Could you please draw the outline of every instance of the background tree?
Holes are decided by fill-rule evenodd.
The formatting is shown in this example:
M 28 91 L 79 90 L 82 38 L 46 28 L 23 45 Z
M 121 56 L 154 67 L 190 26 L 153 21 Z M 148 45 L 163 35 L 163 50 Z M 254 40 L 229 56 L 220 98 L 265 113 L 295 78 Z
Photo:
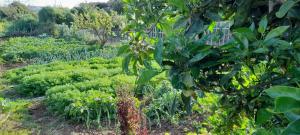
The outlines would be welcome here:
M 122 1 L 123 0 L 110 0 L 107 2 L 109 5 L 110 9 L 115 11 L 119 14 L 122 14 L 124 11 L 124 5 Z
M 41 9 L 38 14 L 39 18 L 39 22 L 42 23 L 48 23 L 63 24 L 71 25 L 71 24 L 73 21 L 72 15 L 69 9 L 63 8 L 49 7 L 45 7 Z
M 111 16 L 104 10 L 102 9 L 96 9 L 85 5 L 84 10 L 82 13 L 77 13 L 74 18 L 74 22 L 73 25 L 78 29 L 85 29 L 90 30 L 98 37 L 98 41 L 100 45 L 105 45 L 105 44 L 107 41 L 109 36 L 112 35 L 112 29 L 113 25 Z
M 0 10 L 0 18 L 10 20 L 17 20 L 24 16 L 29 15 L 27 14 L 34 16 L 34 17 L 36 16 L 30 9 L 29 10 L 27 6 L 19 2 L 14 2 L 12 3 L 6 7 L 1 7 Z

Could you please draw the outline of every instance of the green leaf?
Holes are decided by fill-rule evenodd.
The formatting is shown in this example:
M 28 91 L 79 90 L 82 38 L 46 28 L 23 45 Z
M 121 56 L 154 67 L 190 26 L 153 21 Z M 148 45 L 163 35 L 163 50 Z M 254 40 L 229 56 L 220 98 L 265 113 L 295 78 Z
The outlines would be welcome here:
M 217 23 L 215 21 L 213 22 L 208 26 L 208 30 L 211 32 L 213 32 L 215 27 Z
M 285 16 L 290 9 L 294 6 L 295 6 L 296 3 L 300 1 L 291 0 L 287 0 L 287 1 L 283 3 L 283 4 L 280 8 L 278 12 L 276 12 L 276 16 L 279 18 L 281 18 Z
M 118 56 L 119 56 L 129 51 L 130 48 L 129 45 L 123 45 L 123 46 L 119 48 L 117 55 Z
M 255 23 L 253 21 L 249 28 L 253 33 L 255 30 Z
M 290 26 L 280 26 L 270 31 L 267 35 L 264 41 L 268 41 L 269 40 L 272 38 L 274 38 L 282 35 L 289 27 Z
M 246 38 L 243 34 L 236 32 L 235 33 L 234 31 L 233 36 L 235 40 L 236 41 L 241 45 L 243 45 L 239 47 L 243 50 L 248 50 L 249 46 L 249 42 L 247 38 L 247 36 Z
M 160 63 L 158 64 L 162 65 L 163 57 L 163 41 L 160 39 L 156 45 L 154 55 L 154 57 L 157 63 Z
M 238 73 L 238 70 L 239 72 L 241 67 L 242 66 L 238 65 L 236 66 L 235 66 L 233 70 L 229 73 L 225 75 L 221 78 L 220 83 L 222 85 L 228 84 L 228 81 Z
M 128 55 L 123 59 L 122 66 L 124 72 L 128 74 L 129 74 L 129 64 L 131 60 L 131 59 L 133 56 L 134 55 L 130 54 Z
M 186 87 L 190 88 L 194 86 L 194 82 L 193 78 L 189 72 L 185 72 L 184 74 L 183 72 L 183 77 L 182 81 L 185 85 Z
M 273 98 L 284 97 L 288 97 L 292 98 L 296 100 L 300 100 L 300 88 L 291 87 L 287 86 L 276 86 L 272 87 L 264 91 L 269 95 L 269 96 Z
M 260 48 L 258 49 L 257 49 L 253 52 L 256 53 L 260 53 L 264 54 L 268 52 L 269 50 L 266 48 Z
M 260 22 L 259 21 L 259 26 L 258 31 L 259 33 L 264 34 L 264 33 L 266 30 L 268 23 L 267 16 L 264 16 Z
M 282 135 L 299 135 L 300 133 L 300 127 L 299 129 L 300 125 L 300 119 L 297 120 L 289 124 L 286 129 L 282 132 Z
M 213 52 L 209 50 L 204 50 L 206 51 L 203 51 L 194 56 L 193 58 L 189 60 L 189 62 L 190 64 L 201 60 L 211 53 Z
M 270 132 L 265 129 L 264 129 L 260 128 L 262 129 L 258 129 L 255 131 L 256 132 L 252 134 L 254 135 L 272 135 Z
M 260 124 L 264 124 L 266 122 L 271 119 L 272 115 L 273 114 L 265 109 L 260 109 L 257 113 L 256 119 L 256 123 L 260 125 Z
M 289 120 L 290 121 L 294 121 L 298 119 L 300 119 L 300 110 L 295 110 L 288 112 L 284 113 L 285 115 Z
M 185 27 L 187 25 L 188 21 L 189 18 L 188 18 L 184 16 L 180 16 L 177 20 L 173 26 L 174 29 L 179 29 L 177 28 Z
M 177 7 L 178 8 L 182 11 L 188 11 L 188 10 L 185 0 L 168 0 L 168 3 L 172 5 Z
M 155 76 L 159 74 L 161 72 L 156 71 L 158 70 L 152 69 L 145 69 L 145 71 L 144 69 L 138 79 L 137 84 L 144 84 L 148 82 Z
M 280 112 L 284 113 L 285 112 L 289 112 L 295 110 L 300 109 L 300 101 L 298 101 L 292 98 L 288 97 L 279 97 L 275 99 L 275 107 L 274 111 L 276 112 Z
M 188 29 L 187 30 L 185 34 L 187 37 L 191 37 L 192 36 L 200 33 L 204 31 L 205 29 L 203 21 L 199 18 L 195 18 L 193 19 L 192 17 L 192 23 Z
M 253 31 L 250 30 L 252 29 L 246 28 L 237 28 L 239 29 L 235 29 L 234 32 L 237 32 L 241 34 L 246 37 L 247 37 L 248 40 L 252 41 L 256 40 L 256 36 Z

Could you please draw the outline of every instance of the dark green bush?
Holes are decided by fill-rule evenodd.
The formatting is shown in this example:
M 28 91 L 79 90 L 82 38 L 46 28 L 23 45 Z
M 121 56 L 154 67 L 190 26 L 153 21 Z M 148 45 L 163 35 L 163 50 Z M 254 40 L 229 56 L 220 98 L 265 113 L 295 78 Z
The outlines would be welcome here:
M 37 35 L 39 31 L 38 32 L 39 26 L 38 20 L 33 16 L 31 15 L 26 15 L 15 21 L 7 28 L 7 32 L 4 34 L 7 36 L 30 36 Z

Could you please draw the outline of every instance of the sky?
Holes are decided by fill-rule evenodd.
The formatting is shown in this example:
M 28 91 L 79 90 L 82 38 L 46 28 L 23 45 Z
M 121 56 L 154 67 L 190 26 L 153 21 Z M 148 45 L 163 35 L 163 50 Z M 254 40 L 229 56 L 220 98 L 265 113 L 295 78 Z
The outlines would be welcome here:
M 15 1 L 19 1 L 26 4 L 26 5 L 41 6 L 60 6 L 67 7 L 71 8 L 78 5 L 79 3 L 88 2 L 106 2 L 109 0 L 0 0 L 0 5 L 3 5 L 10 2 Z

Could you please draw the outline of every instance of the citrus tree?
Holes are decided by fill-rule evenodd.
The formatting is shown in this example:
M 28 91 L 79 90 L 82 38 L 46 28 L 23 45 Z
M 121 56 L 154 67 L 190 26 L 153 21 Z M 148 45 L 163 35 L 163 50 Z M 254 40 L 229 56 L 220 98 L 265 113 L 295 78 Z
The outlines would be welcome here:
M 228 125 L 233 126 L 237 121 L 240 113 L 246 113 L 247 117 L 254 119 L 258 128 L 263 127 L 256 132 L 265 134 L 269 131 L 275 131 L 279 134 L 295 134 L 299 133 L 299 110 L 299 95 L 294 93 L 299 93 L 299 84 L 300 70 L 299 66 L 300 62 L 300 30 L 299 13 L 300 8 L 299 0 L 272 1 L 266 0 L 259 1 L 253 0 L 191 0 L 187 1 L 183 0 L 124 0 L 126 13 L 129 20 L 129 24 L 127 28 L 130 38 L 129 42 L 120 49 L 119 54 L 124 54 L 123 68 L 128 73 L 134 73 L 139 75 L 138 84 L 142 84 L 146 83 L 154 76 L 162 72 L 166 71 L 174 88 L 182 90 L 182 98 L 185 103 L 186 113 L 190 113 L 192 100 L 207 92 L 220 94 L 222 97 L 220 103 L 229 111 Z M 213 31 L 218 21 L 228 21 L 232 23 L 231 30 L 232 39 L 223 45 L 219 46 L 210 45 L 207 41 L 210 40 L 218 41 L 225 34 L 221 31 Z M 164 35 L 163 39 L 149 38 L 147 28 L 156 27 L 163 31 Z M 154 61 L 160 65 L 160 69 L 152 66 Z M 276 98 L 275 103 L 275 109 L 270 109 L 274 107 L 272 98 Z M 290 106 L 283 106 L 289 103 L 293 104 Z M 286 116 L 281 116 L 282 112 Z M 270 122 L 271 120 L 271 124 L 264 124 Z

